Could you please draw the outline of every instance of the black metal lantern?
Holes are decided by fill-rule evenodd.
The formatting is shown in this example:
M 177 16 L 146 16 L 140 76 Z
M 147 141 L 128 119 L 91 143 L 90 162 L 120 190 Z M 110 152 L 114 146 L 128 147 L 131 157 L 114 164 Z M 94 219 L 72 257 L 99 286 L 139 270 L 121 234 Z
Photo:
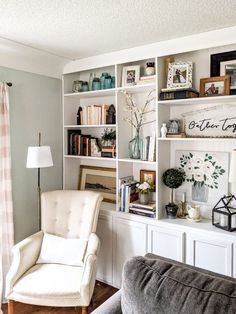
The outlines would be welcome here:
M 212 224 L 215 226 L 224 230 L 232 232 L 232 231 L 236 230 L 236 207 L 232 207 L 231 204 L 232 200 L 236 202 L 236 197 L 233 195 L 228 195 L 230 196 L 225 196 L 221 198 L 215 206 L 214 206 L 212 214 Z

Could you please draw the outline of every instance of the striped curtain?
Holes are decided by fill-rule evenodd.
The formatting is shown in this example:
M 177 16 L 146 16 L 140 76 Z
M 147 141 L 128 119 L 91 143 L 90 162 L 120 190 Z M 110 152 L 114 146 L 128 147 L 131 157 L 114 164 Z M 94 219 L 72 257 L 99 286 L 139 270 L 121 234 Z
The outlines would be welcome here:
M 6 83 L 0 83 L 0 308 L 1 310 L 1 305 L 4 298 L 4 294 L 5 276 L 9 268 L 11 260 L 11 249 L 13 245 L 13 212 L 12 193 L 11 170 L 10 138 L 9 110 L 9 102 L 8 87 Z

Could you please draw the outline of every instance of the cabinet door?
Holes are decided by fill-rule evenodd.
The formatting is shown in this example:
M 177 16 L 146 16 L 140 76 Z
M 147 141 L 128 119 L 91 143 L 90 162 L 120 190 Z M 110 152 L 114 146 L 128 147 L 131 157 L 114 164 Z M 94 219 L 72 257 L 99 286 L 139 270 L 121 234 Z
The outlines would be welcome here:
M 113 285 L 118 288 L 122 287 L 121 286 L 122 274 L 123 266 L 126 260 L 134 256 L 141 256 L 145 255 L 147 250 L 146 243 L 147 235 L 146 228 L 146 224 L 138 222 L 131 221 L 124 219 L 119 218 L 115 218 L 114 221 L 114 239 L 113 237 L 114 243 L 114 270 Z
M 101 245 L 98 257 L 97 279 L 107 283 L 111 285 L 113 284 L 112 279 L 112 225 L 112 218 L 111 216 L 101 215 L 103 214 L 99 215 L 97 229 L 97 234 L 100 240 Z
M 222 240 L 217 237 L 210 237 L 207 235 L 205 236 L 191 233 L 187 235 L 187 263 L 191 265 L 195 266 L 212 271 L 218 273 L 230 276 L 232 276 L 232 253 L 233 243 L 229 240 Z
M 149 225 L 148 228 L 148 252 L 176 260 L 182 262 L 184 262 L 184 236 L 185 236 L 184 232 L 176 230 L 161 227 Z

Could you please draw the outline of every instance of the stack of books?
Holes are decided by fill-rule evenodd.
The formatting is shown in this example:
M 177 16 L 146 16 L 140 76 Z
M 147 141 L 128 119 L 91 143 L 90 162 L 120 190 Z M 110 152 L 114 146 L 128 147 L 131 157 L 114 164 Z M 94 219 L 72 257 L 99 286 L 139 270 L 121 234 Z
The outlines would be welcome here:
M 130 203 L 129 210 L 129 212 L 135 214 L 144 216 L 152 218 L 155 218 L 156 214 L 156 203 L 154 202 L 150 202 L 149 204 L 145 205 L 141 204 L 137 201 L 133 201 L 135 202 Z
M 136 191 L 136 186 L 138 182 L 134 180 L 133 176 L 128 176 L 119 179 L 119 196 L 118 205 L 119 211 L 126 212 L 128 213 L 129 211 L 129 207 L 131 202 L 133 202 L 138 199 L 138 194 Z
M 102 125 L 107 124 L 108 116 L 108 112 L 110 105 L 106 104 L 102 104 L 104 105 L 95 105 L 85 106 L 81 106 L 82 110 L 80 114 L 80 124 L 83 125 Z
M 149 76 L 144 76 L 140 77 L 139 82 L 138 80 L 137 85 L 150 84 L 155 83 L 155 79 L 156 77 L 155 75 L 151 75 Z

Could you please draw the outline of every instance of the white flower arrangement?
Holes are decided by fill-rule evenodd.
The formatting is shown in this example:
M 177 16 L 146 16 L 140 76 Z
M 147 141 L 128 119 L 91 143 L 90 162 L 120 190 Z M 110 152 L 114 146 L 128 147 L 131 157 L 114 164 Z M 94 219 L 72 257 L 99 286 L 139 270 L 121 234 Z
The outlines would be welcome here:
M 155 95 L 154 97 L 153 94 L 156 90 L 153 90 L 148 93 L 147 98 L 144 104 L 141 108 L 138 108 L 138 107 L 134 99 L 131 94 L 126 91 L 122 91 L 126 98 L 126 105 L 124 109 L 125 112 L 129 112 L 133 114 L 132 119 L 127 117 L 123 118 L 123 120 L 130 124 L 130 126 L 134 127 L 138 133 L 139 131 L 142 126 L 156 121 L 154 120 L 144 122 L 144 116 L 147 114 L 155 111 L 154 109 L 150 109 L 149 106 L 155 99 Z
M 224 174 L 225 170 L 219 165 L 217 163 L 210 154 L 206 153 L 204 159 L 200 156 L 189 153 L 190 154 L 180 156 L 180 164 L 181 168 L 185 171 L 185 182 L 193 182 L 194 186 L 198 185 L 201 186 L 205 185 L 212 189 L 218 189 L 218 180 L 219 176 Z
M 150 184 L 146 182 L 144 182 L 140 184 L 138 183 L 136 186 L 136 192 L 144 194 L 150 193 L 148 192 L 152 191 L 152 188 Z

